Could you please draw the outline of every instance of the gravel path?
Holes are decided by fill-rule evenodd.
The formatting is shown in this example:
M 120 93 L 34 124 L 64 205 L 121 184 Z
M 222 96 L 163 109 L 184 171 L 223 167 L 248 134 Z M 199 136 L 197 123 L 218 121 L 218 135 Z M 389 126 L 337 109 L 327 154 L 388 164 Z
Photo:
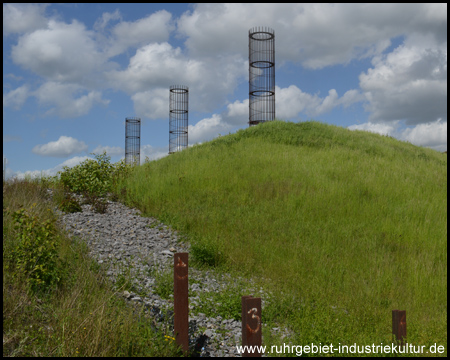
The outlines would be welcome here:
M 165 328 L 171 325 L 170 316 L 173 312 L 173 295 L 169 295 L 169 300 L 161 298 L 155 291 L 158 284 L 157 279 L 168 273 L 173 265 L 173 254 L 177 252 L 190 252 L 189 244 L 181 241 L 181 235 L 156 219 L 140 216 L 140 210 L 127 207 L 120 203 L 109 201 L 106 213 L 100 214 L 93 211 L 90 205 L 82 205 L 82 212 L 65 214 L 58 210 L 59 222 L 68 232 L 70 236 L 77 236 L 85 240 L 90 250 L 90 255 L 106 268 L 108 277 L 115 283 L 120 273 L 129 274 L 134 281 L 133 288 L 137 292 L 123 291 L 124 299 L 132 304 L 144 306 L 146 315 L 153 317 L 156 328 Z M 217 274 L 212 271 L 201 271 L 189 268 L 189 305 L 191 313 L 189 317 L 190 335 L 190 346 L 197 349 L 197 356 L 239 356 L 235 345 L 241 345 L 241 322 L 233 319 L 225 319 L 218 315 L 209 317 L 199 311 L 206 301 L 214 301 L 214 296 L 231 286 L 245 286 L 245 280 L 233 278 L 228 274 Z M 261 297 L 263 310 L 268 295 L 261 289 L 253 289 L 249 287 L 245 293 Z M 82 195 L 75 196 L 82 204 Z M 272 333 L 279 332 L 279 328 L 273 328 Z M 212 308 L 212 304 L 205 304 Z M 286 334 L 286 329 L 282 332 Z

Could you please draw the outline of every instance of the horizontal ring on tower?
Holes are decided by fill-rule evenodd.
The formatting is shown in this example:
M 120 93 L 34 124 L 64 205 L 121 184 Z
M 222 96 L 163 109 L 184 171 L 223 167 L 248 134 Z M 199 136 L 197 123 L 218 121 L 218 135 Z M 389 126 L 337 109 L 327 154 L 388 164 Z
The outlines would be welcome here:
M 274 66 L 275 65 L 274 62 L 266 61 L 255 61 L 250 63 L 250 66 L 256 68 L 270 68 Z

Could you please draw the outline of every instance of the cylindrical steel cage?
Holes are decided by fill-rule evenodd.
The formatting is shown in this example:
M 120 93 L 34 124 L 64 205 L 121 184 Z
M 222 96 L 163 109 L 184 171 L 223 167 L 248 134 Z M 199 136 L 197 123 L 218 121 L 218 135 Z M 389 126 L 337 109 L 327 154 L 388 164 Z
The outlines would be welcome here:
M 256 125 L 262 122 L 275 120 L 275 33 L 273 29 L 264 27 L 255 27 L 249 30 L 249 126 Z
M 125 164 L 140 165 L 140 134 L 141 120 L 140 118 L 132 117 L 128 118 L 127 116 L 125 127 Z
M 187 148 L 188 144 L 188 99 L 189 89 L 187 86 L 177 85 L 172 85 L 170 88 L 170 98 L 169 121 L 169 155 Z

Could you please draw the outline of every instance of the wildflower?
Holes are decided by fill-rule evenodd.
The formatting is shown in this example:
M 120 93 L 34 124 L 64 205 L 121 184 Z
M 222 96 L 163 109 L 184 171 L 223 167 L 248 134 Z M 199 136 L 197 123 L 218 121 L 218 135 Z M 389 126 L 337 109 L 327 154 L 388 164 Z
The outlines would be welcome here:
M 166 335 L 165 336 L 166 339 L 164 340 L 168 341 L 169 339 L 173 341 L 176 339 L 170 336 Z

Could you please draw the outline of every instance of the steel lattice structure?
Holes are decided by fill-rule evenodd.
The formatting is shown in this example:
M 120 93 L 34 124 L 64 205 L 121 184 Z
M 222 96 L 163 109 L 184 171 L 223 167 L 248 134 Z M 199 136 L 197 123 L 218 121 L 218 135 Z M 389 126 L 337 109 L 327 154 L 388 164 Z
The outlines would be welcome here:
M 189 89 L 187 86 L 177 85 L 172 85 L 170 88 L 170 98 L 169 121 L 169 155 L 187 148 L 188 144 L 188 101 Z
M 140 118 L 132 117 L 128 118 L 127 116 L 126 120 L 125 131 L 125 164 L 140 165 L 140 134 L 141 120 Z
M 275 120 L 275 33 L 273 29 L 264 27 L 255 27 L 249 30 L 249 126 L 256 125 L 262 122 Z

